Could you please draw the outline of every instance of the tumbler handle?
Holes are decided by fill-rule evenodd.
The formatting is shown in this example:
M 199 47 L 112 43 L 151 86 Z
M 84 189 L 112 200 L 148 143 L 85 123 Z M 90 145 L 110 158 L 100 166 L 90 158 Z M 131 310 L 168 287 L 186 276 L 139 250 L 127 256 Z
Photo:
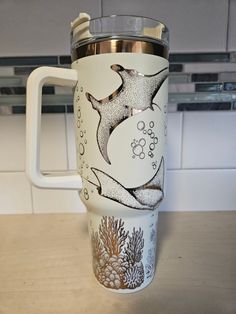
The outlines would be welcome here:
M 57 189 L 71 189 L 78 190 L 82 189 L 82 180 L 81 176 L 77 174 L 73 175 L 57 176 L 50 176 L 42 174 L 40 170 L 40 142 L 41 120 L 42 94 L 42 86 L 46 83 L 64 86 L 70 86 L 72 87 L 76 85 L 78 79 L 76 70 L 72 69 L 65 69 L 50 67 L 40 67 L 33 71 L 30 75 L 27 82 L 26 107 L 26 173 L 33 184 L 40 188 Z

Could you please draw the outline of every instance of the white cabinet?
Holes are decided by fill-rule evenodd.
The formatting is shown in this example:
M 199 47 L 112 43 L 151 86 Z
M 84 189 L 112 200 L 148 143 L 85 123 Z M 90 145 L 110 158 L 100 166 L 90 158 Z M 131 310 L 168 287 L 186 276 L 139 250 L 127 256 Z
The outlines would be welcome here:
M 161 20 L 166 23 L 170 30 L 170 44 L 171 52 L 194 52 L 225 51 L 227 42 L 228 0 L 141 0 L 72 0 L 68 1 L 64 0 L 37 1 L 20 0 L 9 0 L 7 1 L 0 1 L 0 39 L 1 43 L 0 56 L 56 55 L 70 54 L 70 23 L 74 18 L 78 16 L 79 12 L 86 11 L 93 17 L 97 17 L 102 15 L 119 14 L 128 14 L 146 16 Z M 235 33 L 233 30 L 236 26 L 234 17 L 236 14 L 236 1 L 231 0 L 231 4 L 229 36 L 229 48 L 234 51 L 236 47 Z
M 21 56 L 44 55 L 57 55 L 70 54 L 70 22 L 79 15 L 79 12 L 84 11 L 88 12 L 93 17 L 101 16 L 101 0 L 72 0 L 68 1 L 64 0 L 30 0 L 23 0 L 19 1 L 15 0 L 0 1 L 0 57 L 9 56 Z
M 228 12 L 228 0 L 144 0 L 103 0 L 103 15 L 118 14 L 131 14 L 148 16 L 163 21 L 170 28 L 170 47 L 172 52 L 198 52 L 221 51 L 225 51 L 226 47 L 227 22 Z
M 234 0 L 230 0 L 229 14 L 228 29 L 228 47 L 227 47 L 229 51 L 236 51 L 236 1 Z

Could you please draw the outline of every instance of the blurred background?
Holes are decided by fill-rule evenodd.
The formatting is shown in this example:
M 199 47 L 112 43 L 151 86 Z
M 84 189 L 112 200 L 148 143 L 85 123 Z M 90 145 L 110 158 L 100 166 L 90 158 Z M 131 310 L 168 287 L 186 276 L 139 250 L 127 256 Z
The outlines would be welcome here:
M 128 0 L 124 1 L 108 0 L 39 0 L 0 0 L 0 170 L 0 213 L 39 213 L 80 212 L 85 211 L 76 191 L 41 190 L 32 186 L 25 175 L 25 88 L 27 77 L 33 69 L 41 65 L 70 67 L 70 22 L 76 18 L 80 12 L 86 12 L 93 17 L 115 14 L 128 14 L 145 16 L 160 20 L 166 24 L 170 31 L 170 62 L 168 132 L 168 162 L 166 199 L 160 207 L 162 211 L 236 210 L 236 196 L 236 0 Z M 75 137 L 73 132 L 72 95 L 71 89 L 49 86 L 44 86 L 41 146 L 41 169 L 47 172 L 61 172 L 72 171 L 76 169 Z

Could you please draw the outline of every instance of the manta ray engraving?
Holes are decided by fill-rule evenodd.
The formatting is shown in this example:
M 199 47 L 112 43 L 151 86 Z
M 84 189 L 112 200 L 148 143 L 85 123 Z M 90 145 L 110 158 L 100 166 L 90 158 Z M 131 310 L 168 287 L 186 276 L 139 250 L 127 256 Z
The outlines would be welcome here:
M 98 180 L 99 184 L 97 188 L 99 195 L 122 204 L 129 207 L 140 210 L 152 210 L 156 208 L 162 200 L 164 196 L 163 188 L 164 184 L 164 158 L 162 157 L 159 167 L 152 179 L 143 185 L 139 187 L 135 188 L 125 188 L 123 185 L 107 174 L 100 170 L 95 168 L 91 168 Z
M 122 83 L 118 89 L 112 94 L 104 99 L 98 100 L 90 94 L 86 92 L 86 97 L 91 103 L 93 108 L 99 113 L 100 117 L 97 132 L 97 138 L 98 146 L 103 157 L 108 164 L 111 164 L 107 151 L 107 144 L 110 136 L 114 129 L 123 121 L 133 115 L 149 108 L 154 111 L 153 104 L 154 106 L 153 100 L 161 86 L 168 76 L 168 67 L 164 68 L 160 71 L 152 75 L 145 75 L 133 69 L 126 69 L 120 65 L 115 64 L 110 67 L 114 71 L 121 77 Z

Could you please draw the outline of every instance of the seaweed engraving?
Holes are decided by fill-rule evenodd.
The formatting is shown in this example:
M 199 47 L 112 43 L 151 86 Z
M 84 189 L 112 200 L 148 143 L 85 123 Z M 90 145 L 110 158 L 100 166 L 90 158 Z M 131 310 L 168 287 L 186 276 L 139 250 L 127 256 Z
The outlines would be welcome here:
M 140 286 L 144 280 L 144 267 L 142 262 L 144 242 L 143 236 L 143 232 L 140 227 L 137 231 L 134 227 L 132 233 L 132 234 L 124 229 L 124 221 L 121 219 L 116 219 L 113 217 L 103 216 L 100 223 L 98 232 L 92 231 L 91 240 L 92 244 L 93 266 L 94 272 L 97 279 L 104 286 L 111 289 L 134 289 Z
M 148 251 L 147 264 L 145 265 L 145 269 L 146 277 L 149 278 L 153 277 L 155 269 L 155 256 L 156 250 L 155 252 L 155 247 L 151 248 Z

